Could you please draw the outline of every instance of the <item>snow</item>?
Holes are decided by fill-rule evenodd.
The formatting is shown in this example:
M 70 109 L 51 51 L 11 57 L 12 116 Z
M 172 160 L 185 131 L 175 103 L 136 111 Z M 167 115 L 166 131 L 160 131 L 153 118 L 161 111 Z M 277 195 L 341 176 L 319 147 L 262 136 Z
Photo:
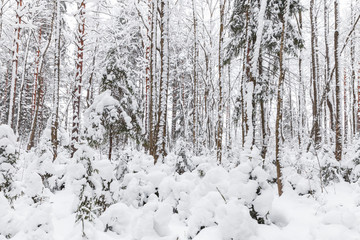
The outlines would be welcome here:
M 249 161 L 242 152 L 238 166 L 225 167 L 217 164 L 211 156 L 189 157 L 189 164 L 195 168 L 180 175 L 176 171 L 177 155 L 169 154 L 162 163 L 153 164 L 153 159 L 144 153 L 127 149 L 122 152 L 119 160 L 127 166 L 123 169 L 123 178 L 116 179 L 117 164 L 103 158 L 88 146 L 80 145 L 79 150 L 72 159 L 62 153 L 52 166 L 46 160 L 46 154 L 38 156 L 32 152 L 20 154 L 19 162 L 14 166 L 26 166 L 25 172 L 15 175 L 13 186 L 18 197 L 11 202 L 0 192 L 0 240 L 7 236 L 11 239 L 77 240 L 82 238 L 82 222 L 76 222 L 76 213 L 79 203 L 79 195 L 86 181 L 83 177 L 87 171 L 83 158 L 90 159 L 94 170 L 89 180 L 94 184 L 94 188 L 84 188 L 86 196 L 103 196 L 109 204 L 105 211 L 91 222 L 84 221 L 84 231 L 89 239 L 113 240 L 117 239 L 134 240 L 186 240 L 190 238 L 197 240 L 278 240 L 297 239 L 301 240 L 356 239 L 360 239 L 360 231 L 358 227 L 360 223 L 360 186 L 358 182 L 348 183 L 342 180 L 328 184 L 321 193 L 320 185 L 314 184 L 315 180 L 307 177 L 308 173 L 305 166 L 302 173 L 293 169 L 290 163 L 293 156 L 287 152 L 288 160 L 284 161 L 285 185 L 283 196 L 278 197 L 276 184 L 270 182 L 273 174 L 272 169 L 263 168 L 258 160 Z M 60 186 L 64 182 L 66 187 L 50 191 L 42 181 L 43 173 L 53 173 L 51 186 Z M 13 145 L 17 147 L 16 139 L 10 130 L 4 126 L 1 136 Z M 256 211 L 257 220 L 250 215 L 250 211 Z M 28 158 L 32 158 L 34 162 L 23 165 Z M 102 190 L 102 183 L 109 187 L 107 191 Z M 263 219 L 264 224 L 258 224 L 259 219 Z M 311 196 L 309 189 L 315 190 Z M 41 171 L 35 170 L 40 166 Z

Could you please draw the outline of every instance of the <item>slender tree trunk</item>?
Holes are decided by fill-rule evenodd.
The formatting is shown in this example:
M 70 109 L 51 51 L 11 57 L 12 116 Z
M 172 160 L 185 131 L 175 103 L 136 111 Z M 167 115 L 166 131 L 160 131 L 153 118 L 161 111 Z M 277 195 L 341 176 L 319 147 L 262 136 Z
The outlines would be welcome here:
M 39 86 L 39 77 L 40 65 L 39 67 L 41 56 L 41 52 L 40 47 L 41 49 L 42 30 L 42 26 L 39 26 L 38 35 L 38 43 L 36 52 L 35 65 L 34 82 L 33 86 L 34 86 L 33 90 L 33 94 L 32 103 L 33 104 L 32 109 L 33 114 L 34 112 L 36 107 L 37 101 L 38 91 L 37 93 Z
M 355 66 L 355 54 L 356 50 L 355 45 L 355 38 L 354 36 L 356 35 L 355 32 L 351 39 L 350 56 L 351 54 L 351 80 L 352 96 L 353 100 L 352 105 L 352 138 L 355 136 L 357 131 L 356 126 L 356 94 L 355 83 L 356 79 Z M 355 5 L 351 4 L 351 10 L 352 8 L 351 14 L 352 16 L 351 21 L 351 25 L 355 24 L 354 23 L 354 16 L 355 18 L 354 11 L 354 6 Z
M 336 86 L 335 90 L 336 100 L 336 119 L 335 123 L 336 127 L 335 152 L 335 157 L 337 161 L 341 161 L 342 157 L 342 129 L 341 125 L 342 125 L 341 119 L 342 117 L 341 102 L 340 69 L 340 65 L 339 38 L 339 26 L 340 22 L 339 15 L 339 2 L 340 1 L 336 0 L 334 2 L 334 13 L 335 21 L 334 44 L 335 66 L 335 76 Z
M 30 31 L 28 35 L 27 44 L 26 42 L 25 58 L 23 64 L 23 73 L 22 73 L 20 89 L 19 94 L 19 98 L 17 106 L 17 115 L 16 128 L 15 126 L 16 131 L 15 132 L 17 137 L 19 137 L 19 133 L 20 119 L 21 113 L 22 107 L 21 109 L 22 104 L 22 100 L 23 92 L 25 85 L 25 76 L 27 64 L 28 55 L 29 51 L 31 37 L 32 31 Z
M 227 84 L 228 92 L 227 100 L 226 117 L 226 145 L 225 143 L 226 150 L 230 149 L 231 145 L 231 117 L 230 113 L 231 103 L 231 62 L 229 62 L 228 67 L 228 80 Z
M 301 48 L 298 60 L 299 83 L 298 100 L 299 110 L 298 108 L 299 113 L 298 122 L 298 140 L 299 148 L 301 148 L 302 144 L 302 140 L 304 136 L 304 112 L 306 108 L 304 106 L 304 98 L 305 96 L 303 95 L 304 89 L 303 77 L 302 70 L 303 52 Z M 299 15 L 299 29 L 298 29 L 301 36 L 302 36 L 303 23 L 302 22 L 302 13 L 300 9 L 298 13 Z
M 73 95 L 73 120 L 72 124 L 71 147 L 71 156 L 72 158 L 77 150 L 77 146 L 76 146 L 79 141 L 80 129 L 80 114 L 81 92 L 83 72 L 84 46 L 85 36 L 85 0 L 82 0 L 78 6 L 77 28 L 76 39 L 77 53 L 76 70 L 75 83 Z
M 165 111 L 164 128 L 163 137 L 162 148 L 164 153 L 166 154 L 166 145 L 168 137 L 168 123 L 167 125 L 168 119 L 168 101 L 169 93 L 170 73 L 170 10 L 169 1 L 166 1 L 165 5 L 166 17 L 166 37 L 167 42 L 166 51 L 167 58 L 166 61 L 167 61 L 166 68 L 167 66 L 166 73 L 166 88 L 165 107 Z
M 217 159 L 220 164 L 221 164 L 222 160 L 222 146 L 223 124 L 223 75 L 223 47 L 224 19 L 224 15 L 226 0 L 220 0 L 219 4 L 220 10 L 220 20 L 219 41 L 219 47 L 218 72 L 219 76 L 218 83 L 219 90 L 218 111 L 218 119 L 217 132 L 216 141 Z
M 149 121 L 149 151 L 150 155 L 154 156 L 154 148 L 155 144 L 154 133 L 154 99 L 155 91 L 154 87 L 156 64 L 155 58 L 156 52 L 156 27 L 157 29 L 156 20 L 156 15 L 155 4 L 153 0 L 152 3 L 152 11 L 151 33 L 150 56 L 150 81 L 149 85 L 150 89 L 149 102 L 149 111 L 148 115 Z
M 14 128 L 14 123 L 13 118 L 14 120 L 15 105 L 16 93 L 16 89 L 18 70 L 19 51 L 20 45 L 20 36 L 22 20 L 22 16 L 19 15 L 23 7 L 23 1 L 21 0 L 17 0 L 17 9 L 16 13 L 17 23 L 15 27 L 15 33 L 13 51 L 12 67 L 11 84 L 10 97 L 9 110 L 8 121 L 8 125 Z
M 285 70 L 283 69 L 284 53 L 285 38 L 287 18 L 289 9 L 289 4 L 290 6 L 289 0 L 287 0 L 285 4 L 286 4 L 286 11 L 284 15 L 281 20 L 282 24 L 282 28 L 280 44 L 279 57 L 279 77 L 277 89 L 277 112 L 276 116 L 275 135 L 275 151 L 276 161 L 277 177 L 278 193 L 280 197 L 283 192 L 282 176 L 281 165 L 280 160 L 281 162 L 281 155 L 280 150 L 281 146 L 281 133 L 280 135 L 281 127 L 282 112 L 283 92 L 283 84 L 285 76 Z
M 347 79 L 346 68 L 344 68 L 344 79 L 343 83 L 344 89 L 344 113 L 345 111 L 344 118 L 344 135 L 343 139 L 345 146 L 346 146 L 348 139 L 348 114 L 347 97 Z
M 172 111 L 171 130 L 171 137 L 172 147 L 174 147 L 176 143 L 176 126 L 177 106 L 178 92 L 178 88 L 177 79 L 174 79 L 172 85 Z
M 35 140 L 35 136 L 37 128 L 38 117 L 40 109 L 42 105 L 43 97 L 42 98 L 43 90 L 43 85 L 42 72 L 44 64 L 44 59 L 49 48 L 52 39 L 54 23 L 56 12 L 56 8 L 54 8 L 51 21 L 50 24 L 50 32 L 48 40 L 44 50 L 42 50 L 44 51 L 39 53 L 39 57 L 36 69 L 36 81 L 37 85 L 36 96 L 34 96 L 35 101 L 36 99 L 35 105 L 31 127 L 30 134 L 27 147 L 27 150 L 32 150 L 30 149 L 34 146 Z M 40 26 L 39 33 L 39 50 L 40 48 L 41 39 L 42 33 L 41 28 Z
M 165 72 L 167 68 L 166 63 L 167 65 L 167 61 L 165 58 L 166 51 L 165 47 L 165 41 L 167 38 L 167 33 L 165 28 L 166 18 L 167 10 L 166 12 L 165 0 L 161 0 L 160 3 L 160 62 L 160 70 L 159 93 L 159 100 L 158 107 L 159 109 L 157 117 L 158 117 L 155 134 L 156 132 L 155 138 L 157 142 L 155 148 L 154 163 L 155 165 L 159 157 L 163 158 L 166 154 L 165 147 L 165 143 L 166 139 L 164 137 L 166 125 L 165 121 L 166 111 L 166 79 Z
M 311 32 L 311 67 L 312 73 L 311 71 L 313 90 L 313 114 L 314 136 L 314 145 L 317 150 L 320 148 L 320 144 L 321 138 L 320 130 L 318 104 L 318 78 L 317 65 L 316 38 L 316 33 L 317 35 L 316 28 L 316 21 L 315 12 L 314 8 L 316 4 L 314 0 L 310 0 L 310 10 Z
M 110 161 L 112 156 L 113 140 L 113 133 L 111 128 L 109 128 L 109 147 L 108 158 Z
M 145 136 L 149 137 L 149 102 L 150 100 L 149 95 L 150 83 L 151 73 L 150 69 L 152 68 L 152 63 L 150 60 L 152 54 L 152 50 L 151 50 L 153 26 L 152 15 L 153 14 L 152 9 L 152 4 L 153 6 L 152 0 L 148 0 L 148 17 L 147 21 L 148 25 L 147 30 L 147 37 L 145 53 L 146 62 L 145 75 L 145 112 L 144 116 Z M 149 152 L 149 144 L 147 144 L 146 148 Z
M 99 47 L 99 39 L 100 38 L 96 37 L 94 51 L 93 49 L 92 65 L 90 74 L 88 82 L 88 85 L 86 93 L 86 105 L 88 109 L 93 102 L 94 87 L 93 84 L 94 75 L 96 74 L 97 61 L 97 55 Z M 101 17 L 99 15 L 100 9 L 100 2 L 96 7 L 96 12 L 95 17 L 97 18 Z M 99 20 L 96 24 L 95 31 L 98 32 L 99 30 Z
M 243 149 L 245 145 L 246 127 L 246 123 L 245 106 L 244 101 L 245 89 L 244 84 L 245 86 L 245 78 L 243 73 L 243 76 L 241 80 L 241 94 L 240 98 L 241 110 L 241 134 L 242 140 L 241 142 L 242 144 Z M 244 56 L 245 58 L 245 55 Z M 244 59 L 243 60 L 244 62 Z
M 268 141 L 267 126 L 267 118 L 265 104 L 266 100 L 264 95 L 263 97 L 261 97 L 259 101 L 260 105 L 261 125 L 262 138 L 262 142 L 261 157 L 263 161 L 263 167 L 264 167 L 267 150 Z M 263 65 L 262 56 L 260 53 L 259 58 L 259 76 L 262 76 L 263 74 Z
M 95 44 L 96 44 L 93 55 L 92 64 L 92 68 L 89 79 L 88 84 L 88 86 L 86 94 L 86 104 L 88 108 L 89 108 L 93 101 L 93 91 L 94 93 L 93 86 L 93 82 L 94 76 L 96 69 L 96 56 L 98 49 L 98 41 L 97 39 Z
M 246 100 L 246 96 L 248 95 L 249 88 L 246 77 L 249 78 L 250 69 L 249 66 L 250 62 L 249 55 L 250 48 L 249 50 L 249 39 L 248 35 L 249 29 L 249 7 L 247 7 L 246 14 L 245 34 L 246 44 L 247 42 L 245 49 L 244 47 L 243 60 L 243 67 L 242 65 L 243 71 L 242 77 L 241 92 L 241 97 L 242 125 L 242 147 L 244 147 L 246 142 L 246 137 L 247 139 L 249 129 L 249 125 L 251 122 L 249 123 L 249 116 L 250 118 L 249 112 L 253 112 L 251 110 L 252 105 L 248 106 L 248 100 Z M 248 4 L 250 4 L 250 0 L 248 0 Z M 245 108 L 246 106 L 246 110 L 245 112 Z
M 1 39 L 2 35 L 3 23 L 3 19 L 4 9 L 5 5 L 4 7 L 4 1 L 6 0 L 1 0 L 0 5 L 0 41 Z
M 193 34 L 194 40 L 193 61 L 193 114 L 192 112 L 193 118 L 193 127 L 192 125 L 193 131 L 193 149 L 196 154 L 197 136 L 196 136 L 197 116 L 197 50 L 197 21 L 196 17 L 195 0 L 192 0 L 193 23 Z
M 330 60 L 329 45 L 328 40 L 329 28 L 328 23 L 329 19 L 328 12 L 328 5 L 327 1 L 324 1 L 324 30 L 325 50 L 325 57 L 326 61 L 325 66 L 325 81 L 328 81 L 328 79 L 330 75 Z M 324 102 L 324 107 L 325 111 L 324 116 L 325 124 L 327 124 L 327 119 L 326 108 L 328 105 L 329 110 L 330 128 L 333 132 L 335 130 L 333 120 L 333 113 L 332 104 L 331 104 L 327 94 L 326 93 L 326 98 Z M 326 136 L 330 135 L 328 134 L 329 130 L 326 126 L 324 130 L 326 134 Z M 331 140 L 331 138 L 327 139 L 325 140 Z
M 53 159 L 54 161 L 57 157 L 58 149 L 58 143 L 59 145 L 58 139 L 59 117 L 59 99 L 60 77 L 60 66 L 61 52 L 60 45 L 61 47 L 60 40 L 61 42 L 60 35 L 60 24 L 61 18 L 60 13 L 61 15 L 60 6 L 60 0 L 56 0 L 56 18 L 55 49 L 55 59 L 54 76 L 55 76 L 54 80 L 54 84 L 53 101 L 54 103 L 52 115 L 51 136 L 51 140 L 53 151 Z

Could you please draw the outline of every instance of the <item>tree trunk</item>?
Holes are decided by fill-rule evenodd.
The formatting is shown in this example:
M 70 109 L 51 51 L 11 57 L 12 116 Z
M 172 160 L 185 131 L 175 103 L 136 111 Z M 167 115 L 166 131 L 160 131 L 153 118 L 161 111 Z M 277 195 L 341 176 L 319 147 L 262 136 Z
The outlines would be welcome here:
M 348 112 L 347 99 L 347 79 L 346 68 L 344 68 L 344 79 L 343 83 L 344 89 L 344 113 L 345 111 L 344 118 L 344 134 L 343 139 L 345 146 L 346 146 L 348 139 L 348 115 L 347 117 L 349 110 Z
M 112 156 L 113 140 L 113 133 L 110 127 L 109 130 L 109 147 L 108 158 L 110 161 Z
M 339 44 L 339 20 L 340 22 L 339 15 L 339 2 L 340 1 L 336 0 L 334 2 L 334 13 L 335 21 L 334 44 L 335 66 L 335 78 L 336 86 L 335 90 L 336 100 L 336 119 L 335 123 L 336 127 L 335 148 L 335 157 L 337 161 L 341 161 L 342 157 L 342 129 L 341 124 L 342 126 L 341 118 L 342 120 L 341 99 L 340 73 Z
M 218 72 L 219 76 L 218 83 L 219 90 L 218 111 L 218 117 L 217 132 L 216 141 L 217 159 L 220 164 L 221 164 L 222 158 L 222 145 L 223 123 L 223 92 L 222 94 L 223 88 L 223 75 L 222 77 L 223 69 L 223 44 L 224 20 L 224 16 L 225 6 L 226 0 L 220 0 L 219 4 L 220 10 L 220 26 L 219 35 L 218 64 Z
M 174 147 L 176 143 L 176 124 L 177 108 L 178 90 L 178 83 L 177 79 L 174 79 L 172 85 L 172 111 L 171 130 L 171 137 L 172 147 Z
M 164 61 L 167 61 L 166 68 L 166 84 L 165 109 L 164 107 L 165 113 L 164 122 L 163 133 L 162 150 L 166 155 L 166 147 L 168 132 L 168 124 L 167 126 L 168 118 L 168 98 L 169 92 L 170 72 L 170 32 L 169 34 L 170 28 L 170 20 L 169 5 L 169 1 L 166 1 L 165 6 L 166 16 L 165 14 L 166 26 L 166 36 L 167 44 L 166 49 L 167 59 Z
M 195 0 L 192 0 L 193 23 L 193 35 L 194 39 L 193 60 L 193 114 L 192 112 L 193 118 L 193 127 L 192 125 L 193 131 L 193 149 L 196 154 L 197 135 L 196 137 L 197 116 L 197 50 L 197 23 L 195 5 Z
M 353 100 L 352 105 L 352 139 L 356 134 L 357 130 L 356 129 L 356 96 L 355 83 L 356 79 L 355 66 L 355 40 L 355 34 L 353 34 L 351 40 L 350 54 L 351 56 L 351 80 L 352 96 Z M 353 9 L 354 7 L 352 3 L 351 5 L 351 10 L 352 8 L 351 15 L 352 15 L 351 20 L 351 25 L 355 24 L 354 23 L 354 17 L 355 17 Z
M 159 109 L 157 117 L 158 117 L 156 126 L 155 133 L 156 144 L 154 154 L 154 164 L 156 164 L 159 157 L 163 157 L 166 155 L 165 148 L 165 143 L 166 139 L 164 137 L 164 133 L 166 125 L 165 123 L 166 109 L 166 79 L 165 72 L 167 68 L 167 62 L 165 58 L 165 41 L 167 38 L 167 33 L 165 27 L 166 18 L 165 14 L 167 14 L 165 8 L 166 8 L 165 4 L 165 0 L 161 0 L 160 3 L 160 13 L 159 11 L 160 17 L 160 71 L 159 92 L 159 96 L 158 109 Z
M 38 120 L 39 110 L 42 105 L 43 97 L 42 98 L 43 90 L 43 83 L 42 72 L 44 64 L 44 60 L 52 39 L 56 8 L 54 8 L 50 25 L 50 30 L 49 37 L 47 43 L 42 53 L 41 50 L 40 52 L 42 31 L 40 25 L 39 34 L 39 44 L 38 49 L 39 47 L 38 54 L 39 58 L 38 58 L 36 66 L 36 72 L 35 79 L 37 84 L 37 88 L 35 92 L 36 94 L 34 97 L 35 101 L 35 105 L 31 127 L 30 134 L 27 147 L 27 150 L 30 150 L 34 145 L 36 129 L 37 129 L 37 124 Z
M 145 112 L 144 116 L 145 136 L 149 137 L 149 101 L 150 101 L 149 97 L 150 83 L 152 63 L 150 60 L 152 53 L 152 46 L 151 48 L 152 42 L 152 36 L 153 28 L 152 13 L 153 15 L 152 8 L 152 4 L 153 6 L 152 0 L 148 0 L 148 18 L 147 37 L 145 53 L 146 64 L 145 71 Z M 149 151 L 149 143 L 148 143 L 145 148 Z
M 9 114 L 8 117 L 8 125 L 14 128 L 14 120 L 13 122 L 14 117 L 15 107 L 16 89 L 18 70 L 19 48 L 20 40 L 20 36 L 22 20 L 22 16 L 19 15 L 21 10 L 22 10 L 23 5 L 23 1 L 21 0 L 17 0 L 17 9 L 16 14 L 17 22 L 15 28 L 14 47 L 12 63 L 11 87 L 10 94 Z
M 1 41 L 2 34 L 3 22 L 4 6 L 4 0 L 1 0 L 0 5 L 0 39 Z
M 148 133 L 149 141 L 149 151 L 150 155 L 154 156 L 154 148 L 155 144 L 154 133 L 154 99 L 155 91 L 154 86 L 155 82 L 156 58 L 155 59 L 156 53 L 156 30 L 157 26 L 156 21 L 156 15 L 155 4 L 153 0 L 152 2 L 152 12 L 151 33 L 151 37 L 150 42 L 151 40 L 150 50 L 151 54 L 150 55 L 150 81 L 149 85 L 150 89 L 149 104 L 149 111 L 148 115 L 149 121 L 149 135 Z
M 21 112 L 22 108 L 21 109 L 22 104 L 22 100 L 23 92 L 25 85 L 25 76 L 27 64 L 28 55 L 29 51 L 31 35 L 32 35 L 32 31 L 29 31 L 27 42 L 26 44 L 25 57 L 23 64 L 23 71 L 21 79 L 21 83 L 20 87 L 18 104 L 17 107 L 17 120 L 15 128 L 16 130 L 15 132 L 17 137 L 19 137 L 19 129 Z
M 281 127 L 282 112 L 283 92 L 283 85 L 285 73 L 283 66 L 284 56 L 284 52 L 285 38 L 287 18 L 290 4 L 289 0 L 285 3 L 286 5 L 285 16 L 282 16 L 281 20 L 282 24 L 282 28 L 280 45 L 279 56 L 279 65 L 280 69 L 279 78 L 277 89 L 277 112 L 276 116 L 275 135 L 275 153 L 276 159 L 277 179 L 278 193 L 280 197 L 283 192 L 282 178 L 281 163 L 280 164 L 281 158 L 280 148 L 281 142 L 281 133 L 280 135 Z
M 71 156 L 72 158 L 77 150 L 77 145 L 79 141 L 80 129 L 80 116 L 81 90 L 82 86 L 83 68 L 84 51 L 85 31 L 85 0 L 82 0 L 78 7 L 77 29 L 76 38 L 77 53 L 76 70 L 75 83 L 73 95 L 73 120 L 72 125 L 71 148 Z
M 55 53 L 55 58 L 54 77 L 55 75 L 54 82 L 54 88 L 53 99 L 54 103 L 52 115 L 51 136 L 51 140 L 53 151 L 53 159 L 54 161 L 57 157 L 58 149 L 58 143 L 59 145 L 58 139 L 59 117 L 59 98 L 60 76 L 60 62 L 61 56 L 60 41 L 60 24 L 61 18 L 60 13 L 61 15 L 60 8 L 60 0 L 56 0 L 56 29 L 55 48 L 56 46 Z
M 305 107 L 304 100 L 305 97 L 303 93 L 304 91 L 304 87 L 302 70 L 303 52 L 301 48 L 300 51 L 298 61 L 299 82 L 298 100 L 299 110 L 298 108 L 299 113 L 298 122 L 298 140 L 299 148 L 301 148 L 302 143 L 302 139 L 304 136 L 304 113 L 306 109 Z M 301 36 L 302 36 L 303 23 L 302 22 L 302 13 L 300 9 L 298 13 L 299 15 L 299 29 L 298 29 Z
M 313 114 L 314 136 L 314 145 L 316 150 L 318 150 L 320 146 L 321 137 L 320 130 L 318 104 L 318 80 L 317 63 L 316 40 L 317 36 L 316 35 L 316 21 L 314 13 L 315 2 L 316 1 L 312 0 L 310 2 L 310 10 L 311 32 L 311 67 L 312 73 L 311 71 L 313 90 Z

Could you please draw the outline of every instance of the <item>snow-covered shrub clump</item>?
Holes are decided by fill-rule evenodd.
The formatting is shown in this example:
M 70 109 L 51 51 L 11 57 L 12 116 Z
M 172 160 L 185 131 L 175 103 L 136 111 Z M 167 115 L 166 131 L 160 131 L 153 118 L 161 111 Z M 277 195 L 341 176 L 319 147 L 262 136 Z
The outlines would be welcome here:
M 119 106 L 119 102 L 111 96 L 111 91 L 107 90 L 95 98 L 93 103 L 85 112 L 84 116 L 85 134 L 90 146 L 97 147 L 101 145 L 104 141 L 107 133 L 112 127 L 113 129 L 113 125 L 119 118 L 117 107 Z
M 141 109 L 142 99 L 135 97 L 134 93 L 138 87 L 135 83 L 138 78 L 131 78 L 131 74 L 123 69 L 124 65 L 118 61 L 120 53 L 117 48 L 112 48 L 108 53 L 108 62 L 106 67 L 106 71 L 103 75 L 100 86 L 102 91 L 111 91 L 112 96 L 120 103 L 117 107 L 118 115 L 118 119 L 111 129 L 111 133 L 109 137 L 113 137 L 116 142 L 123 143 L 127 143 L 129 139 L 135 140 L 137 145 L 139 145 L 144 141 L 143 136 L 142 127 L 143 109 Z
M 132 211 L 134 215 L 126 221 L 122 220 L 117 216 L 107 211 L 102 218 L 105 224 L 109 226 L 109 230 L 113 231 L 125 237 L 126 229 L 132 229 L 132 236 L 136 239 L 144 239 L 151 237 L 158 239 L 165 237 L 172 239 L 200 239 L 206 232 L 213 231 L 219 238 L 213 239 L 248 239 L 256 234 L 256 222 L 250 215 L 249 205 L 257 198 L 256 192 L 259 184 L 253 180 L 249 180 L 252 168 L 246 164 L 240 166 L 234 172 L 230 173 L 222 167 L 217 166 L 216 162 L 208 162 L 206 158 L 201 159 L 203 163 L 192 171 L 187 170 L 176 174 L 176 155 L 167 156 L 164 160 L 165 164 L 159 163 L 154 166 L 151 157 L 138 153 L 130 153 L 128 167 L 121 184 L 121 204 L 113 207 L 114 211 L 121 212 L 127 216 Z M 257 204 L 267 213 L 271 206 L 265 206 L 261 201 Z
M 81 145 L 74 155 L 73 163 L 70 163 L 67 170 L 67 180 L 66 187 L 72 188 L 74 192 L 79 198 L 76 210 L 76 221 L 82 223 L 83 229 L 83 234 L 86 235 L 86 230 L 85 228 L 88 223 L 94 221 L 99 216 L 112 204 L 118 199 L 117 192 L 118 194 L 118 185 L 116 179 L 115 180 L 114 168 L 108 159 L 100 160 L 95 151 L 89 147 Z
M 13 187 L 13 183 L 14 179 L 13 179 L 16 172 L 16 163 L 18 156 L 16 149 L 17 145 L 16 137 L 12 129 L 7 125 L 0 125 L 0 191 L 4 193 L 5 196 L 10 200 L 15 197 L 13 191 L 12 193 Z

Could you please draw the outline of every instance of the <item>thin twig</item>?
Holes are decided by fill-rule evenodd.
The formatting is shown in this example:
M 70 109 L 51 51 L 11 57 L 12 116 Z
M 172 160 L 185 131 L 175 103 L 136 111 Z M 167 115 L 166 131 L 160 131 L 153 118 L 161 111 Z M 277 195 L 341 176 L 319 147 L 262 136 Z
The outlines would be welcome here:
M 224 196 L 221 192 L 217 186 L 216 188 L 217 190 L 223 199 L 225 203 L 226 205 L 227 203 L 227 202 Z

